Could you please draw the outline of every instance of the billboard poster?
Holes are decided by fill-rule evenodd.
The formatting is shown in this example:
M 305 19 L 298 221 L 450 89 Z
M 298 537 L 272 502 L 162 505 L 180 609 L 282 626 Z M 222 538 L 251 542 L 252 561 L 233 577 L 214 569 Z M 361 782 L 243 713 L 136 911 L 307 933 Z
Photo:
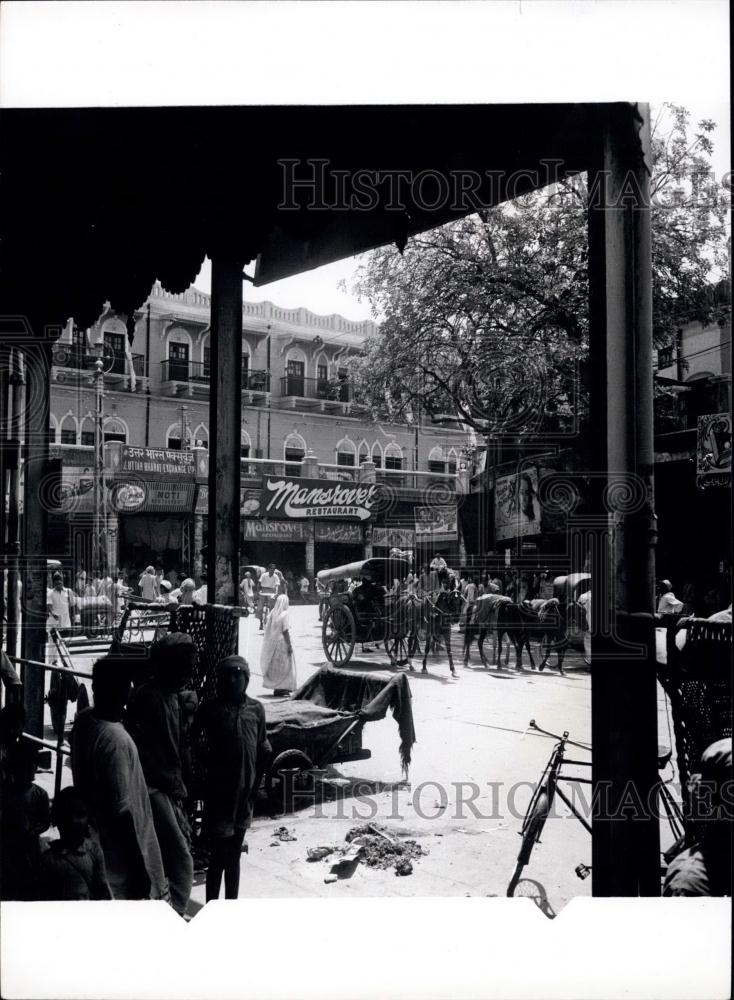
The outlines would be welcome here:
M 390 528 L 386 527 L 375 527 L 373 530 L 372 541 L 374 546 L 390 548 L 411 549 L 415 546 L 416 533 L 414 528 L 394 527 Z
M 415 507 L 415 536 L 416 542 L 427 541 L 435 542 L 454 541 L 458 539 L 458 521 L 456 504 L 437 507 Z
M 538 473 L 536 468 L 530 468 L 518 473 L 497 478 L 495 488 L 495 533 L 498 540 L 541 534 L 541 512 L 538 496 Z
M 314 518 L 321 519 L 335 518 L 348 521 L 362 521 L 370 519 L 377 504 L 381 489 L 376 484 L 332 483 L 326 486 L 325 481 L 287 477 L 265 476 L 263 482 L 261 516 L 285 520 Z
M 86 467 L 63 466 L 59 496 L 58 511 L 64 513 L 80 512 L 84 513 L 94 511 L 94 476 L 92 467 Z
M 699 416 L 697 430 L 697 485 L 701 488 L 716 485 L 729 485 L 731 472 L 731 415 L 727 413 L 718 413 Z

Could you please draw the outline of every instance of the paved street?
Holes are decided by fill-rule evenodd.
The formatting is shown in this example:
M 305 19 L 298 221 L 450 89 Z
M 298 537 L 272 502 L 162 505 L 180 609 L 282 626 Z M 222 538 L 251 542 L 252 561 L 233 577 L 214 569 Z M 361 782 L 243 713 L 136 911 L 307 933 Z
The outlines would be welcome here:
M 372 783 L 377 790 L 367 800 L 350 797 L 324 804 L 318 817 L 311 808 L 284 819 L 256 819 L 249 836 L 249 859 L 243 868 L 242 896 L 504 895 L 520 842 L 517 832 L 531 789 L 523 783 L 539 779 L 553 741 L 524 731 L 530 718 L 555 733 L 565 729 L 584 742 L 590 737 L 590 678 L 578 653 L 570 653 L 566 678 L 551 670 L 507 676 L 482 668 L 475 650 L 467 670 L 459 665 L 460 679 L 451 679 L 445 654 L 429 657 L 428 675 L 410 674 L 417 739 L 408 787 L 401 784 L 397 726 L 392 717 L 365 726 L 362 743 L 372 751 L 372 759 L 336 765 L 340 777 Z M 325 885 L 330 861 L 307 863 L 306 849 L 343 840 L 348 828 L 371 819 L 393 831 L 414 836 L 429 854 L 415 863 L 412 877 L 396 877 L 392 869 L 385 871 L 358 866 L 350 878 Z M 590 839 L 574 818 L 551 822 L 525 873 L 532 882 L 521 882 L 516 894 L 533 895 L 556 912 L 571 896 L 589 893 L 589 882 L 580 882 L 573 872 L 578 862 L 590 862 Z M 292 607 L 292 623 L 300 684 L 325 662 L 315 606 Z M 255 618 L 242 620 L 241 651 L 249 660 L 252 670 L 251 695 L 271 698 L 262 690 L 259 663 L 261 638 Z M 362 654 L 358 645 L 351 666 L 357 669 L 386 669 L 388 661 L 384 651 Z M 299 838 L 294 842 L 273 842 L 272 830 L 283 823 Z M 203 885 L 194 889 L 194 899 L 203 902 Z
M 419 659 L 410 680 L 417 739 L 408 783 L 401 781 L 398 729 L 390 713 L 383 721 L 365 725 L 362 744 L 372 752 L 369 760 L 338 764 L 327 775 L 339 797 L 281 818 L 257 814 L 248 837 L 250 855 L 243 855 L 242 897 L 425 895 L 504 895 L 520 845 L 518 833 L 533 783 L 539 779 L 554 742 L 525 729 L 531 717 L 551 732 L 569 731 L 571 737 L 587 743 L 590 736 L 590 679 L 579 652 L 571 649 L 566 659 L 566 677 L 553 670 L 517 673 L 483 668 L 474 648 L 468 669 L 458 665 L 459 680 L 451 679 L 445 652 L 429 657 L 428 675 L 421 675 Z M 590 893 L 590 880 L 580 881 L 573 871 L 579 863 L 590 863 L 590 837 L 561 803 L 555 820 L 549 822 L 514 895 L 531 896 L 547 913 L 557 913 L 572 896 Z M 370 821 L 381 824 L 394 833 L 416 838 L 428 854 L 414 862 L 412 876 L 396 877 L 392 869 L 378 870 L 359 864 L 349 877 L 325 884 L 331 861 L 308 863 L 307 848 L 342 843 L 349 828 Z M 291 607 L 299 685 L 325 663 L 315 605 Z M 274 697 L 262 688 L 259 660 L 262 639 L 256 618 L 241 619 L 240 652 L 248 658 L 252 672 L 250 693 L 266 702 Z M 385 651 L 363 653 L 358 645 L 350 668 L 390 672 Z M 672 745 L 665 698 L 658 689 L 659 742 Z M 198 875 L 192 898 L 193 910 L 204 902 L 204 881 Z M 284 824 L 297 840 L 276 841 L 272 831 Z M 80 653 L 74 660 L 79 669 L 91 669 L 93 659 Z M 53 773 L 40 774 L 37 779 L 52 793 Z M 661 833 L 663 848 L 670 843 L 670 835 L 664 824 Z M 459 635 L 455 633 L 457 663 L 461 663 Z M 53 739 L 47 707 L 46 738 Z M 63 784 L 72 781 L 67 759 Z

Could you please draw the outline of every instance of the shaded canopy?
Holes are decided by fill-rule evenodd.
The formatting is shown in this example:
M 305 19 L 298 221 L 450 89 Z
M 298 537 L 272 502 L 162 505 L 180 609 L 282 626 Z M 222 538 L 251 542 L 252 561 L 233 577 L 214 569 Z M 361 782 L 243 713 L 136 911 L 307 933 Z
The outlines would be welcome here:
M 194 280 L 205 256 L 228 255 L 245 263 L 258 256 L 256 283 L 261 284 L 387 243 L 403 245 L 409 235 L 472 212 L 477 202 L 489 206 L 552 181 L 558 175 L 585 169 L 593 159 L 603 123 L 615 120 L 633 145 L 638 143 L 634 104 L 558 104 L 548 105 L 344 107 L 4 110 L 1 119 L 0 192 L 2 199 L 0 276 L 3 314 L 26 314 L 34 326 L 64 323 L 72 314 L 81 327 L 92 324 L 107 299 L 118 312 L 129 313 L 143 304 L 156 278 L 172 293 L 183 292 Z M 327 160 L 329 175 L 347 170 L 350 184 L 355 171 L 434 171 L 447 178 L 469 171 L 484 172 L 480 185 L 456 203 L 451 190 L 448 200 L 429 176 L 421 189 L 423 204 L 405 188 L 398 208 L 387 182 L 377 186 L 376 202 L 365 210 L 308 207 L 312 191 L 295 190 L 296 209 L 283 208 L 285 170 L 304 178 L 307 160 Z M 326 185 L 323 202 L 333 206 L 337 190 Z M 284 158 L 300 161 L 294 169 L 279 164 Z

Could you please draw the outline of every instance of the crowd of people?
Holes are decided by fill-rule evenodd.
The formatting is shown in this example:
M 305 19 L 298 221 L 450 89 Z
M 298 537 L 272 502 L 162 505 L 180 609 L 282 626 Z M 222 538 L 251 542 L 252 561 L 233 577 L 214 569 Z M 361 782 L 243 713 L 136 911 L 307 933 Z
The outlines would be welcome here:
M 47 793 L 34 782 L 37 754 L 35 745 L 21 738 L 25 718 L 20 703 L 7 704 L 0 714 L 2 787 L 2 898 L 27 900 L 164 899 L 181 915 L 186 914 L 193 883 L 195 853 L 206 858 L 206 899 L 218 898 L 223 878 L 226 898 L 238 896 L 241 856 L 252 815 L 254 795 L 271 754 L 262 704 L 246 694 L 251 672 L 247 660 L 234 654 L 216 664 L 216 695 L 200 704 L 191 684 L 197 653 L 192 637 L 183 633 L 169 633 L 152 645 L 149 677 L 134 688 L 132 663 L 112 654 L 94 663 L 92 685 L 93 705 L 77 713 L 70 737 L 72 785 L 61 790 L 50 805 Z M 196 802 L 203 802 L 199 846 L 192 842 L 192 823 Z M 42 851 L 41 836 L 53 825 L 59 836 Z

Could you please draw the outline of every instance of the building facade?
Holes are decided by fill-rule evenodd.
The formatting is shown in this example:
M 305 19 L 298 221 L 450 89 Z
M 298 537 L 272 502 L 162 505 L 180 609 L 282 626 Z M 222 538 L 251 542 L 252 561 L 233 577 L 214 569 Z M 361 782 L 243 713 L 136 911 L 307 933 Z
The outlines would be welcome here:
M 247 562 L 261 565 L 271 561 L 296 573 L 388 552 L 391 546 L 415 551 L 419 561 L 435 548 L 460 559 L 462 545 L 456 512 L 456 494 L 466 488 L 465 459 L 466 434 L 461 427 L 395 423 L 361 403 L 350 379 L 348 362 L 378 328 L 370 321 L 354 322 L 337 315 L 319 316 L 305 309 L 284 309 L 267 302 L 244 303 L 242 354 L 242 557 Z M 133 572 L 152 562 L 184 572 L 198 572 L 197 556 L 206 537 L 211 353 L 210 296 L 193 288 L 173 296 L 157 284 L 143 308 L 130 318 L 105 310 L 93 328 L 79 332 L 70 321 L 54 348 L 51 376 L 51 454 L 62 462 L 62 503 L 52 522 L 55 548 L 74 554 L 75 564 L 88 564 L 94 520 L 96 415 L 100 410 L 104 453 L 105 530 L 109 564 Z M 305 519 L 273 516 L 260 501 L 267 477 L 339 483 L 375 482 L 387 487 L 387 497 L 366 518 L 328 515 Z

